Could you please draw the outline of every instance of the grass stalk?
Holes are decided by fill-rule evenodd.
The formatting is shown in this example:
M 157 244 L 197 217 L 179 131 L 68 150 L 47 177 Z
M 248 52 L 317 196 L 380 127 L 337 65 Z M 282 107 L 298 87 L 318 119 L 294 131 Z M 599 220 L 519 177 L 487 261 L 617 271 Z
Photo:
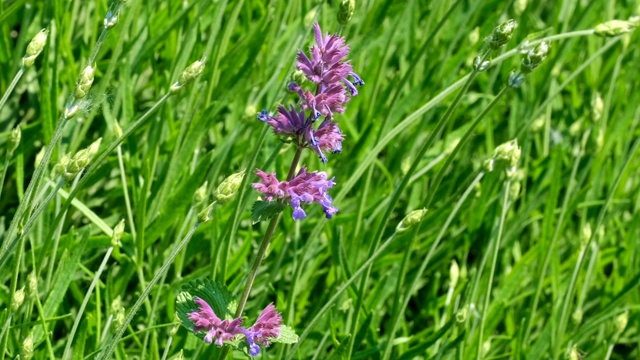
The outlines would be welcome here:
M 14 77 L 9 86 L 5 92 L 0 100 L 0 111 L 3 108 L 10 95 L 26 70 L 24 66 L 22 65 Z
M 489 274 L 489 279 L 483 307 L 481 315 L 481 320 L 479 332 L 477 359 L 479 360 L 483 358 L 483 339 L 484 331 L 491 295 L 492 286 L 497 265 L 497 261 L 501 243 L 506 215 L 508 211 L 509 199 L 509 193 L 511 181 L 507 179 L 503 192 L 503 200 L 501 217 L 499 221 L 498 232 L 494 246 L 491 267 Z

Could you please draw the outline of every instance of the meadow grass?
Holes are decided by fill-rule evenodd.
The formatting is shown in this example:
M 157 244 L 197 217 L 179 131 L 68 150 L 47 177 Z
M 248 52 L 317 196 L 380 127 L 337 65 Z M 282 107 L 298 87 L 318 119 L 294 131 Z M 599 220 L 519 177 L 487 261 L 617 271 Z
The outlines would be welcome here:
M 640 16 L 640 8 L 634 2 L 432 1 L 357 0 L 353 17 L 338 25 L 338 0 L 263 1 L 259 0 L 177 1 L 46 1 L 0 0 L 0 173 L 0 360 L 17 358 L 248 358 L 246 351 L 207 344 L 179 323 L 184 289 L 205 278 L 224 285 L 240 302 L 236 316 L 243 315 L 248 326 L 271 301 L 298 336 L 294 344 L 272 344 L 259 357 L 285 359 L 640 359 L 640 260 L 634 249 L 640 238 L 640 131 L 638 30 L 619 36 L 596 36 L 594 28 L 605 21 Z M 342 153 L 331 155 L 327 163 L 273 136 L 270 128 L 255 118 L 259 111 L 298 101 L 286 86 L 295 76 L 296 52 L 311 47 L 315 21 L 326 31 L 344 36 L 351 49 L 349 61 L 366 83 L 337 120 L 345 136 Z M 339 212 L 329 221 L 316 206 L 305 207 L 308 217 L 294 222 L 289 207 L 269 221 L 253 222 L 255 168 L 293 176 L 292 163 L 327 172 L 337 183 L 330 193 Z M 512 86 L 526 52 L 543 39 L 551 44 L 549 56 L 517 86 Z M 490 53 L 483 39 L 508 18 L 520 24 L 506 45 Z M 45 46 L 29 67 L 22 63 L 30 40 L 42 29 L 48 30 Z M 223 180 L 244 170 L 245 174 L 230 201 L 216 203 Z M 515 139 L 521 150 L 514 168 L 502 166 L 503 144 Z M 95 79 L 84 96 L 86 75 L 87 65 L 95 70 Z M 185 79 L 183 71 L 195 62 L 194 76 Z M 101 137 L 98 151 L 81 152 Z M 476 66 L 490 59 L 487 69 Z

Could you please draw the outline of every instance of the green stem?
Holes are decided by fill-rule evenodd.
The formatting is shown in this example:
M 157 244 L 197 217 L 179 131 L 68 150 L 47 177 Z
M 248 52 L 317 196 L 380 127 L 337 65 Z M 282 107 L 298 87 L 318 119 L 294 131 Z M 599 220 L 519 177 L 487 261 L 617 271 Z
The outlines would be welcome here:
M 4 241 L 0 250 L 0 269 L 8 257 L 10 249 L 14 246 L 17 239 L 14 239 L 19 224 L 28 208 L 30 207 L 32 195 L 45 169 L 49 163 L 55 146 L 59 141 L 61 139 L 64 127 L 69 120 L 63 115 L 54 132 L 54 134 L 49 144 L 46 148 L 45 153 L 39 165 L 36 169 L 30 182 L 25 192 L 23 199 L 20 203 L 12 220 Z
M 499 222 L 498 234 L 494 245 L 494 249 L 491 268 L 489 275 L 489 279 L 486 292 L 484 304 L 482 311 L 480 328 L 479 333 L 477 359 L 482 359 L 484 329 L 491 296 L 492 285 L 497 264 L 497 260 L 501 243 L 505 221 L 509 203 L 509 193 L 511 181 L 507 179 L 504 191 L 502 209 L 502 213 Z
M 129 224 L 130 230 L 135 243 L 136 236 L 135 223 L 133 217 L 133 213 L 129 196 L 126 175 L 126 170 L 125 170 L 121 146 L 118 144 L 117 149 L 118 161 L 120 170 L 122 186 L 123 186 L 123 191 Z
M 101 274 L 105 268 L 108 261 L 114 248 L 111 245 L 108 249 L 104 257 L 102 262 L 94 276 L 89 288 L 86 293 L 80 308 L 78 312 L 75 317 L 75 320 L 70 333 L 67 340 L 62 359 L 66 359 L 70 357 L 71 353 L 70 353 L 72 341 L 82 318 L 82 316 L 90 298 L 92 293 L 98 282 Z
M 6 91 L 0 100 L 0 110 L 3 110 L 2 109 L 9 97 L 9 96 L 12 92 L 25 71 L 25 67 L 23 66 L 22 65 L 14 77 Z
M 115 335 L 110 340 L 106 346 L 106 349 L 97 358 L 103 360 L 110 359 L 117 346 L 120 339 L 133 319 L 135 315 L 140 308 L 142 304 L 147 298 L 155 284 L 164 276 L 164 274 L 182 249 L 186 246 L 201 223 L 197 221 L 183 239 L 177 244 L 163 264 L 159 271 L 154 276 L 130 310 L 123 324 L 118 329 Z
M 0 176 L 0 195 L 1 195 L 3 188 L 6 175 L 10 163 L 11 155 L 13 155 L 7 152 L 7 154 L 5 156 L 4 166 L 3 166 L 1 175 Z

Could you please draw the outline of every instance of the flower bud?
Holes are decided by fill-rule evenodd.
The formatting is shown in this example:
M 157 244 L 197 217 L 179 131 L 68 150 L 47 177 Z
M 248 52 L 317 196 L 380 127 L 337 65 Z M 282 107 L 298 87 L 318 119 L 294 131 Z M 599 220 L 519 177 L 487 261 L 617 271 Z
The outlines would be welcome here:
M 115 326 L 114 329 L 118 329 L 124 324 L 126 317 L 125 313 L 125 309 L 122 303 L 121 297 L 117 296 L 111 303 L 111 310 L 113 314 L 113 322 Z
M 86 167 L 97 153 L 101 142 L 102 138 L 99 138 L 88 147 L 77 152 L 71 158 L 66 154 L 54 168 L 54 171 L 59 175 L 64 175 L 67 181 L 72 181 L 77 175 L 81 171 Z
M 454 289 L 458 281 L 460 273 L 459 271 L 459 267 L 456 261 L 454 260 L 453 260 L 450 267 L 450 287 Z
M 172 85 L 170 89 L 171 93 L 176 93 L 185 85 L 189 83 L 194 81 L 196 78 L 200 76 L 204 69 L 205 65 L 205 57 L 200 60 L 196 61 L 187 67 L 181 74 L 178 82 Z
M 241 184 L 245 174 L 243 170 L 241 172 L 233 174 L 227 177 L 217 188 L 214 193 L 214 197 L 219 204 L 222 205 L 228 202 L 235 194 L 238 190 Z
M 468 38 L 470 45 L 474 45 L 479 41 L 480 37 L 480 28 L 476 26 L 473 30 L 469 33 Z
M 13 294 L 13 298 L 11 304 L 11 311 L 15 313 L 20 307 L 23 303 L 25 299 L 25 294 L 24 285 L 21 289 L 15 290 L 17 291 Z
M 106 15 L 104 21 L 104 28 L 106 29 L 110 29 L 117 25 L 118 19 L 118 12 L 116 11 L 109 10 Z
M 122 136 L 123 132 L 122 129 L 117 121 L 115 121 L 114 126 L 114 132 L 117 138 L 123 137 Z
M 528 1 L 526 0 L 516 0 L 514 4 L 514 13 L 519 16 L 523 14 L 526 9 Z
M 208 181 L 205 181 L 202 186 L 198 188 L 194 194 L 194 202 L 196 203 L 200 203 L 204 202 L 207 198 L 207 195 Z
M 613 37 L 634 31 L 637 25 L 633 22 L 621 20 L 612 20 L 607 22 L 599 24 L 594 28 L 594 34 L 601 37 Z
M 18 147 L 20 143 L 21 139 L 21 130 L 19 126 L 16 126 L 11 132 L 9 141 L 8 142 L 8 151 L 10 155 L 14 153 L 14 152 Z
M 578 325 L 582 322 L 583 316 L 583 311 L 581 308 L 577 308 L 572 315 L 573 324 Z
M 199 213 L 198 214 L 198 222 L 200 223 L 204 223 L 210 220 L 211 219 L 210 214 L 213 208 L 216 204 L 215 200 L 214 202 L 211 203 L 204 209 Z
M 34 270 L 27 276 L 27 289 L 29 296 L 33 299 L 37 297 L 38 295 L 38 287 L 37 276 Z
M 496 50 L 503 46 L 507 44 L 511 38 L 515 30 L 518 26 L 518 24 L 515 20 L 511 19 L 504 22 L 495 28 L 490 36 L 485 40 L 489 45 L 492 50 Z
M 620 334 L 626 329 L 628 321 L 628 312 L 626 311 L 621 314 L 615 318 L 615 321 L 616 331 L 619 335 Z
M 34 336 L 32 331 L 25 339 L 22 344 L 22 346 L 20 350 L 20 360 L 28 360 L 32 358 L 33 357 L 34 349 Z
M 594 122 L 596 122 L 601 118 L 604 111 L 604 103 L 602 98 L 599 92 L 596 92 L 593 97 L 591 102 L 592 112 L 592 118 Z
M 125 225 L 125 221 L 126 220 L 122 219 L 121 220 L 113 229 L 111 240 L 111 246 L 116 247 L 121 246 L 121 241 L 120 241 L 124 232 Z
M 515 201 L 518 197 L 520 193 L 521 187 L 521 183 L 518 181 L 514 181 L 510 184 L 509 191 L 509 198 L 511 202 Z
M 425 208 L 423 209 L 415 210 L 409 213 L 397 226 L 396 231 L 400 233 L 407 231 L 411 228 L 423 221 L 425 217 L 428 210 Z
M 341 25 L 345 25 L 352 17 L 354 13 L 355 9 L 355 0 L 342 0 L 339 5 L 337 16 L 338 23 Z
M 531 72 L 541 64 L 546 58 L 550 50 L 550 46 L 548 42 L 542 41 L 533 48 L 534 49 L 529 50 L 527 54 L 521 63 L 521 73 L 527 74 Z
M 509 78 L 508 82 L 508 86 L 512 88 L 516 88 L 520 86 L 524 81 L 524 77 L 518 73 L 517 75 L 515 72 L 511 72 Z
M 569 357 L 569 360 L 580 360 L 581 358 L 581 357 L 577 349 L 577 347 L 578 346 L 574 345 L 571 350 Z
M 77 104 L 69 103 L 65 108 L 64 116 L 66 119 L 70 119 L 74 117 L 77 113 L 79 109 L 78 105 Z
M 466 305 L 464 306 L 456 312 L 456 320 L 458 323 L 462 323 L 463 322 L 467 319 L 468 311 L 468 306 Z
M 48 32 L 46 29 L 42 29 L 41 31 L 36 34 L 29 44 L 26 51 L 26 55 L 22 58 L 22 63 L 24 67 L 30 67 L 34 62 L 37 57 L 42 51 L 47 42 Z
M 477 72 L 481 72 L 487 69 L 490 65 L 490 60 L 483 60 L 482 56 L 478 56 L 474 58 L 474 62 L 473 64 L 474 68 Z
M 514 139 L 498 146 L 494 151 L 493 159 L 506 162 L 509 167 L 515 167 L 520 159 L 521 153 L 521 148 L 518 146 L 517 139 Z
M 81 73 L 77 84 L 74 96 L 78 99 L 84 98 L 90 89 L 94 80 L 95 68 L 90 65 L 85 67 Z

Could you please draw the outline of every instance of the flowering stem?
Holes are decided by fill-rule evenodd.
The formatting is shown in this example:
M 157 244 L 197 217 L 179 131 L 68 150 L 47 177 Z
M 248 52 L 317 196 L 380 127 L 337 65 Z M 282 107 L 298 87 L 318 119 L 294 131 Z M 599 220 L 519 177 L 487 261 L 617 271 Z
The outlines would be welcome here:
M 182 240 L 175 247 L 165 261 L 159 271 L 155 274 L 133 306 L 131 308 L 125 320 L 114 335 L 107 344 L 105 351 L 98 355 L 98 359 L 110 359 L 120 339 L 133 319 L 135 315 L 140 308 L 142 304 L 147 298 L 153 287 L 163 276 L 179 253 L 188 243 L 197 229 L 201 224 L 200 222 L 196 222 Z
M 251 269 L 238 305 L 235 317 L 241 317 L 245 307 L 260 266 L 265 257 L 266 251 L 271 240 L 277 223 L 281 215 L 279 214 L 273 217 L 268 226 Z M 298 146 L 287 177 L 287 180 L 291 180 L 295 174 L 295 171 L 298 165 L 303 148 L 303 147 Z
M 495 242 L 491 268 L 489 275 L 489 279 L 486 292 L 481 316 L 481 320 L 479 333 L 478 346 L 477 359 L 482 359 L 484 329 L 490 300 L 493 280 L 497 263 L 498 254 L 499 252 L 504 225 L 509 203 L 509 193 L 511 181 L 508 178 L 504 189 L 502 209 L 501 217 L 500 217 L 497 237 Z
M 10 95 L 25 71 L 25 67 L 21 66 L 19 70 L 16 74 L 5 93 L 0 100 L 0 110 L 2 109 L 8 99 L 9 95 Z

